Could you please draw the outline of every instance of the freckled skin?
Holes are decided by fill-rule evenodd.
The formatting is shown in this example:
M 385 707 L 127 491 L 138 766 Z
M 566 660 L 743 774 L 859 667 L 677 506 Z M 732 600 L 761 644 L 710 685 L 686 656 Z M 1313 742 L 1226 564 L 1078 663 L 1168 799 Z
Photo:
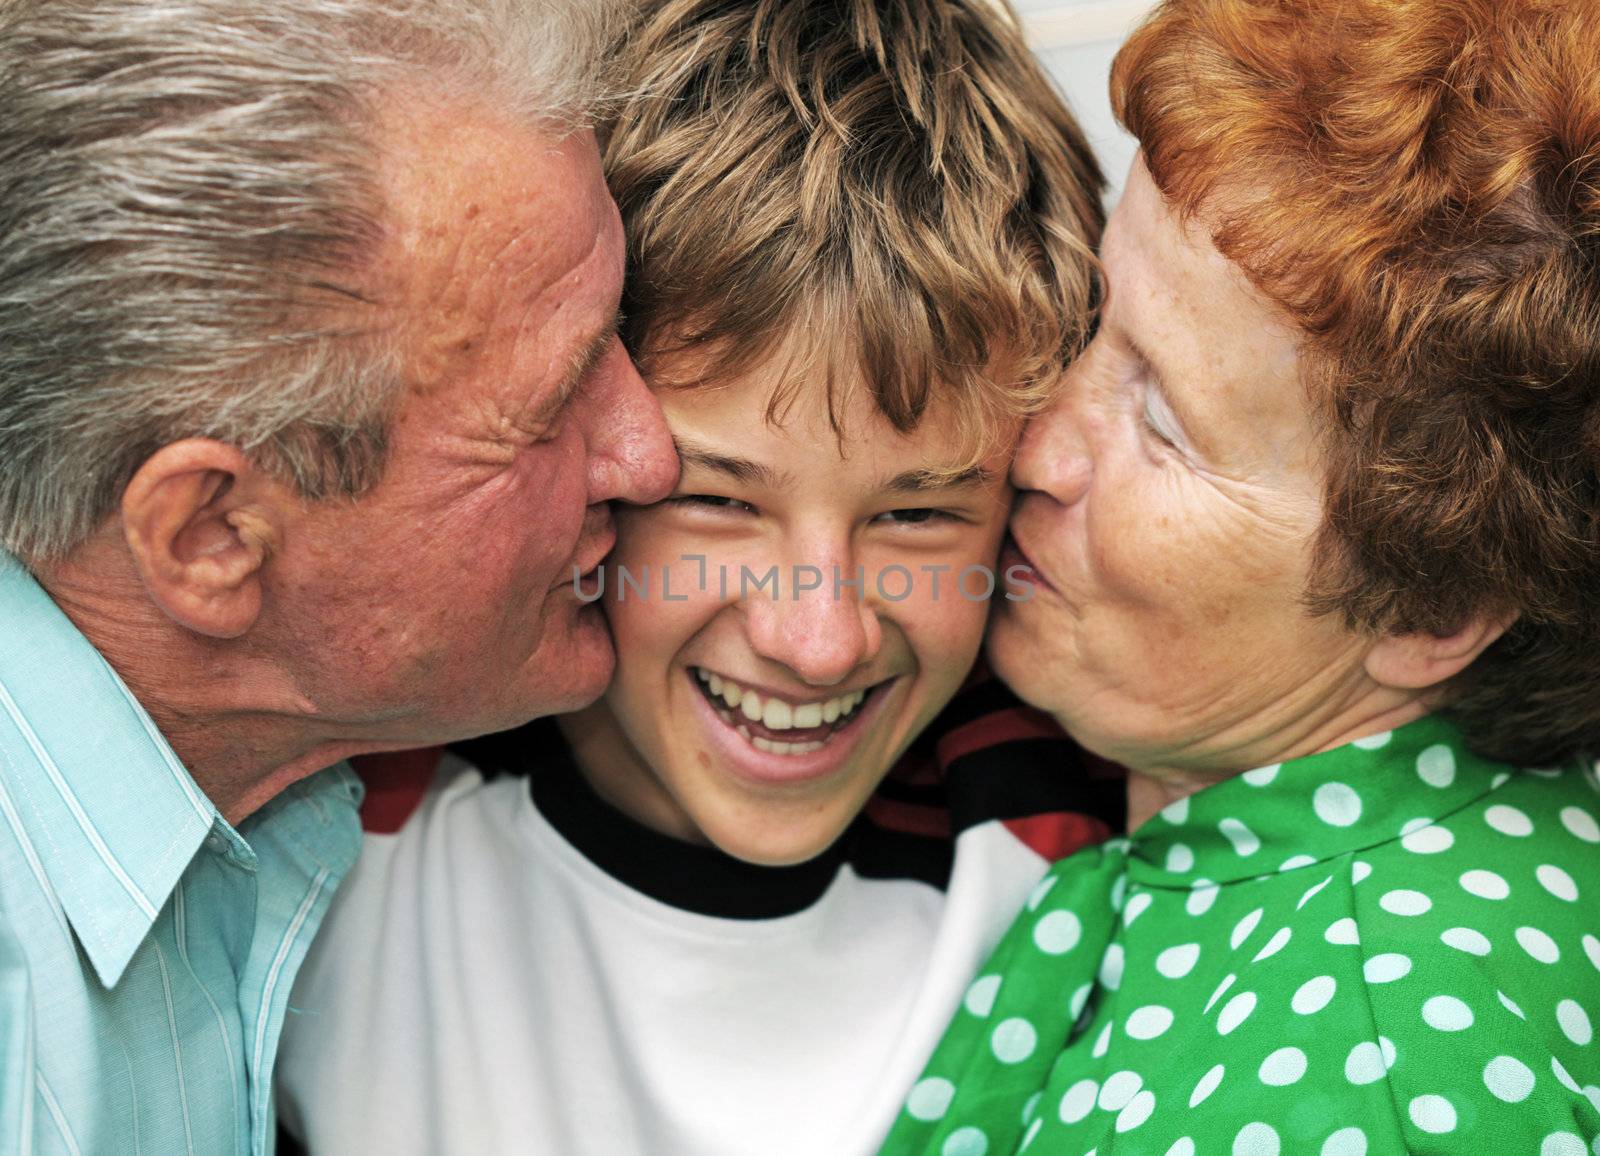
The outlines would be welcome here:
M 592 134 L 555 135 L 509 123 L 487 108 L 399 100 L 382 136 L 387 238 L 368 290 L 381 323 L 395 333 L 405 388 L 393 421 L 387 470 L 376 488 L 353 502 L 327 502 L 308 509 L 272 576 L 288 596 L 267 599 L 284 618 L 262 624 L 307 653 L 305 698 L 353 738 L 369 727 L 385 741 L 435 742 L 509 726 L 593 700 L 609 679 L 614 653 L 600 612 L 579 602 L 569 588 L 574 560 L 592 566 L 611 542 L 610 500 L 652 502 L 668 490 L 677 462 L 657 406 L 616 340 L 568 407 L 548 421 L 534 421 L 569 370 L 576 350 L 612 321 L 620 296 L 623 250 L 620 222 L 604 186 Z
M 1097 338 L 1067 376 L 1057 401 L 1027 429 L 1012 473 L 1019 496 L 1010 524 L 1020 546 L 1051 584 L 1029 602 L 999 604 L 988 649 L 997 671 L 1028 701 L 1048 711 L 1090 749 L 1161 778 L 1191 784 L 1317 750 L 1347 731 L 1354 738 L 1370 720 L 1423 709 L 1368 678 L 1363 662 L 1374 641 L 1302 609 L 1314 538 L 1322 523 L 1322 459 L 1299 369 L 1297 335 L 1211 244 L 1202 224 L 1187 226 L 1172 215 L 1139 161 L 1103 242 L 1109 296 Z M 1180 428 L 1167 439 L 1148 409 L 1150 395 L 1166 398 Z M 1141 352 L 1157 367 L 1166 389 L 1161 394 Z

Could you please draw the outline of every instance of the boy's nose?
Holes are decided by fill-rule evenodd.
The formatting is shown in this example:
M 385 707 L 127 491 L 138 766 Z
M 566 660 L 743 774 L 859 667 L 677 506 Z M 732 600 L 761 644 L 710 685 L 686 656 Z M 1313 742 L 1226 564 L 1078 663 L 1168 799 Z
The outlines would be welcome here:
M 781 574 L 787 585 L 781 585 L 775 598 L 764 591 L 750 595 L 746 607 L 746 621 L 751 647 L 761 656 L 786 666 L 801 682 L 820 687 L 836 685 L 846 680 L 854 670 L 876 657 L 882 641 L 882 630 L 876 613 L 858 587 L 845 584 L 855 575 L 840 565 L 838 583 L 831 567 L 818 567 L 823 575 L 815 589 L 798 589 L 817 581 L 814 571 L 804 567 Z

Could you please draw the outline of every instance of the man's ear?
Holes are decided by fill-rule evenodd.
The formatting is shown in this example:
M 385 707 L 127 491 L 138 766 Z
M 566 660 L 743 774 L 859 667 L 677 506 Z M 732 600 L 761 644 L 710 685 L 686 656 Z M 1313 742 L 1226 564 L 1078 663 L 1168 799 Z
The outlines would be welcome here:
M 280 534 L 280 515 L 274 495 L 281 485 L 266 478 L 237 447 L 207 439 L 188 439 L 164 446 L 141 465 L 122 495 L 121 520 L 124 537 L 145 586 L 158 606 L 178 624 L 199 634 L 219 638 L 236 638 L 251 629 L 262 611 L 262 569 Z
M 1473 618 L 1456 631 L 1446 636 L 1437 636 L 1426 632 L 1383 635 L 1367 654 L 1365 664 L 1368 675 L 1379 684 L 1396 689 L 1421 691 L 1441 685 L 1464 670 L 1511 626 L 1517 616 L 1513 614 L 1499 618 L 1483 615 Z

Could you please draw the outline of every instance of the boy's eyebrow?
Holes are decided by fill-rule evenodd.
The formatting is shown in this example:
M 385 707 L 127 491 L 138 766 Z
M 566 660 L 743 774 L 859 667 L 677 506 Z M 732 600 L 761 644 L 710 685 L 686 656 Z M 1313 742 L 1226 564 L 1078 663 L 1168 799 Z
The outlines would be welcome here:
M 883 488 L 887 491 L 901 493 L 916 493 L 983 486 L 992 480 L 993 472 L 978 466 L 974 466 L 954 473 L 927 468 L 916 469 L 903 472 L 890 479 Z
M 730 477 L 738 482 L 759 485 L 772 491 L 793 488 L 793 480 L 786 472 L 773 470 L 766 465 L 744 458 L 719 453 L 690 439 L 675 436 L 674 441 L 683 467 L 693 466 Z

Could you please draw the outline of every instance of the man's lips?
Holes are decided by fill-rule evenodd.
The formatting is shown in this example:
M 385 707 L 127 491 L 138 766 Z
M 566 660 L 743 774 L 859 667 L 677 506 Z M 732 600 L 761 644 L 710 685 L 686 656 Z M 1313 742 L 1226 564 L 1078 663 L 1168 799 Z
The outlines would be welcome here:
M 578 575 L 587 575 L 593 572 L 613 549 L 616 539 L 615 528 L 608 511 L 601 518 L 591 519 L 572 557 L 572 567 Z M 570 575 L 563 575 L 562 582 L 570 581 Z

